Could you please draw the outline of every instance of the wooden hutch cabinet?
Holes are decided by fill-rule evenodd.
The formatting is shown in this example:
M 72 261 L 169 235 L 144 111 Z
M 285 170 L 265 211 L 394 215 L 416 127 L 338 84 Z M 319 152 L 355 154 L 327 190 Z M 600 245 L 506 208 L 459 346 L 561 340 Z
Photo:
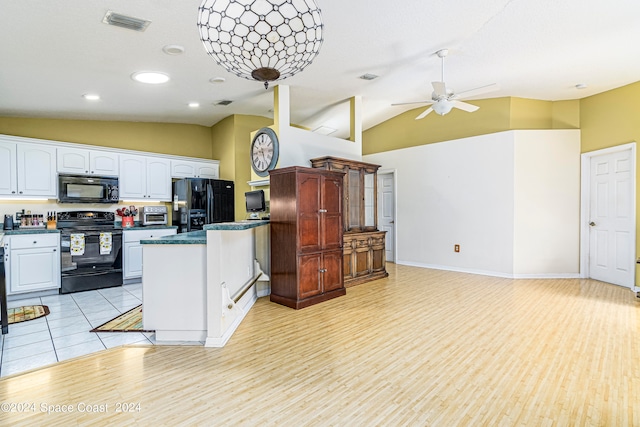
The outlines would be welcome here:
M 298 309 L 346 294 L 343 281 L 342 261 L 343 257 L 343 229 L 342 225 L 343 211 L 343 173 L 295 166 L 270 171 L 270 216 L 271 248 L 271 301 Z
M 385 248 L 385 231 L 377 231 L 377 172 L 379 165 L 328 156 L 311 160 L 312 167 L 327 170 L 344 172 L 343 183 L 344 188 L 343 249 L 343 273 L 345 286 L 351 286 L 388 276 L 386 271 Z

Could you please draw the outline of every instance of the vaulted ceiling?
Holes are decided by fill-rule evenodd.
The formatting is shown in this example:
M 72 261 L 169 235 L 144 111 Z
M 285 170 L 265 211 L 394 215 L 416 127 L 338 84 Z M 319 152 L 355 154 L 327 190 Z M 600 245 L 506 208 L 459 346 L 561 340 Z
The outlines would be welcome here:
M 390 106 L 395 103 L 431 98 L 431 82 L 441 80 L 441 62 L 434 52 L 448 47 L 444 75 L 447 85 L 459 91 L 498 82 L 501 89 L 479 98 L 508 96 L 548 100 L 565 100 L 585 97 L 640 80 L 640 3 L 636 0 L 539 0 L 535 1 L 517 0 L 407 0 L 392 2 L 385 0 L 317 0 L 324 22 L 324 42 L 316 60 L 302 72 L 279 83 L 291 86 L 291 122 L 313 129 L 324 125 L 338 130 L 333 136 L 349 135 L 348 99 L 356 94 L 362 96 L 364 130 L 418 105 Z M 266 91 L 261 83 L 238 78 L 218 65 L 205 53 L 196 24 L 200 0 L 116 0 L 106 1 L 66 0 L 0 0 L 0 116 L 38 117 L 188 123 L 209 126 L 232 114 L 247 114 L 271 117 L 273 105 L 272 88 Z M 137 32 L 101 23 L 108 10 L 152 21 L 145 32 Z M 131 80 L 131 73 L 148 70 L 165 72 L 172 79 L 163 85 L 145 85 Z M 175 56 L 162 52 L 166 45 L 181 45 L 185 52 Z M 98 93 L 102 99 L 90 103 L 81 96 L 87 93 Z M 358 78 L 366 72 L 380 77 L 370 81 Z M 223 83 L 210 83 L 216 76 L 226 79 Z M 222 100 L 234 101 L 227 106 L 215 105 Z M 188 108 L 189 102 L 199 102 L 199 108 Z

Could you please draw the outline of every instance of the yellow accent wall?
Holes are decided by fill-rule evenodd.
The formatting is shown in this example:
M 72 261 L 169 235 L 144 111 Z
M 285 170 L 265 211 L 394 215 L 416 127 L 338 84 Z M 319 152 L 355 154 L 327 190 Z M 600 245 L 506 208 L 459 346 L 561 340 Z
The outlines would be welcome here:
M 10 135 L 84 144 L 123 149 L 128 149 L 174 155 L 212 159 L 211 128 L 203 126 L 186 124 L 143 122 L 104 121 L 88 120 L 71 120 L 40 118 L 0 117 L 0 134 Z
M 246 211 L 244 193 L 252 189 L 247 182 L 252 180 L 252 171 L 249 159 L 251 140 L 251 133 L 263 127 L 273 125 L 273 120 L 260 116 L 234 115 L 224 119 L 212 127 L 211 131 L 213 146 L 214 158 L 220 159 L 220 175 L 221 179 L 233 180 L 235 189 L 235 220 L 241 220 L 246 218 Z
M 510 98 L 510 130 L 550 129 L 552 120 L 552 102 L 538 100 L 519 98 Z
M 584 98 L 580 100 L 580 114 L 582 141 L 581 151 L 586 152 L 628 143 L 633 141 L 640 142 L 640 81 L 632 84 Z
M 424 106 L 411 110 L 369 129 L 363 133 L 363 154 L 369 154 L 474 136 L 509 130 L 548 129 L 579 129 L 579 101 L 554 102 L 510 97 L 468 101 L 481 108 L 475 112 L 470 113 L 455 109 L 443 117 L 433 113 L 420 120 L 414 118 L 428 107 Z
M 576 100 L 556 101 L 552 103 L 552 129 L 579 129 L 581 124 L 580 109 L 580 100 Z
M 220 161 L 220 179 L 229 180 L 235 180 L 235 161 L 234 126 L 235 116 L 229 116 L 211 127 L 212 157 Z

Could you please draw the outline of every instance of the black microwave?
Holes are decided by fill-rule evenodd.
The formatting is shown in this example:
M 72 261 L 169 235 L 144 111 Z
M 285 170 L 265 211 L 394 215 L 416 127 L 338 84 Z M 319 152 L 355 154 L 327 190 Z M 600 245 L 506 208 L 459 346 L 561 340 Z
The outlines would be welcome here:
M 58 178 L 58 202 L 63 203 L 108 203 L 113 204 L 119 202 L 118 177 L 103 177 L 72 175 L 60 174 Z

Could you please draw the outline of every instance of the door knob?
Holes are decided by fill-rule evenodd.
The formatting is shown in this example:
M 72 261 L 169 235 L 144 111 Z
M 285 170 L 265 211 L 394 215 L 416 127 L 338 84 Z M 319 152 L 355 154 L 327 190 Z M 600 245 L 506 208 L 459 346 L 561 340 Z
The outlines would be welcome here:
M 589 223 L 590 226 L 595 226 L 596 224 L 596 223 L 592 221 L 592 222 Z

